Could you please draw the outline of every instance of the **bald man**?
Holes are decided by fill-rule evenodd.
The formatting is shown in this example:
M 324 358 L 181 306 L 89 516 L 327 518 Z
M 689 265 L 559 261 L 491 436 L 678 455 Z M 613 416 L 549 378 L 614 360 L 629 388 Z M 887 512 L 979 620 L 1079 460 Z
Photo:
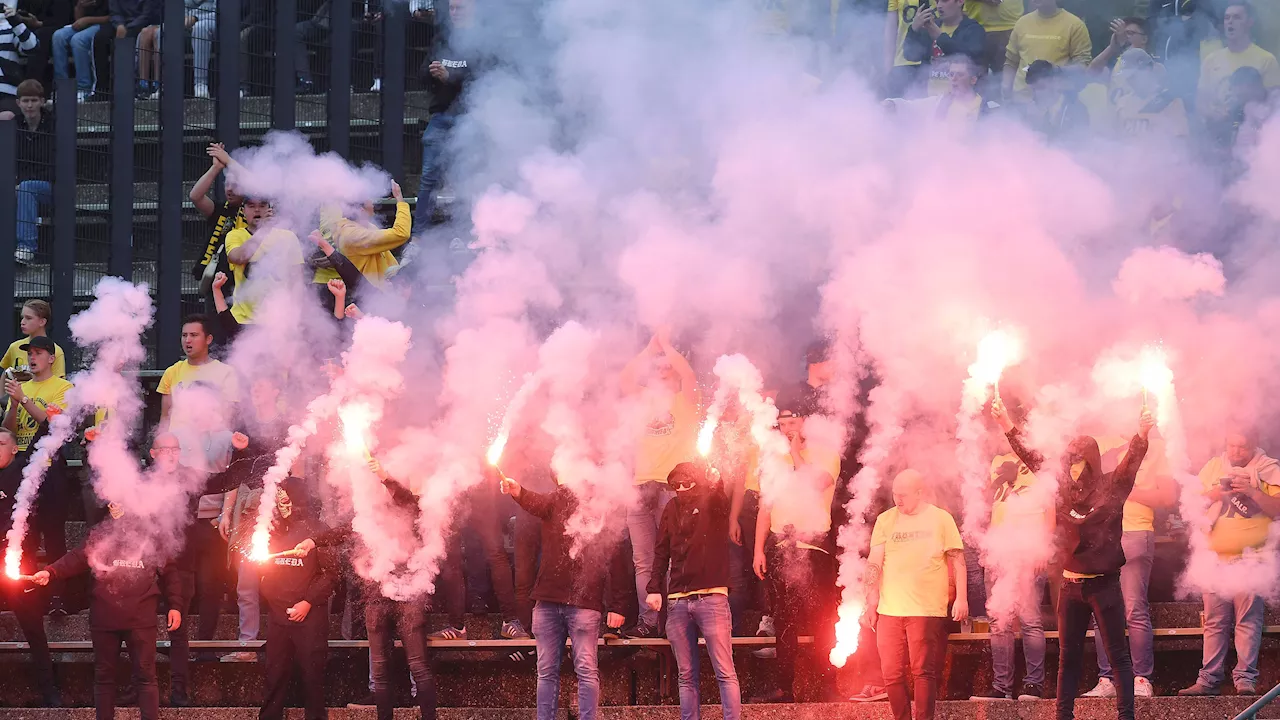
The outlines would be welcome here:
M 939 680 L 938 670 L 945 643 L 949 593 L 948 564 L 956 578 L 964 578 L 966 569 L 961 538 L 952 515 L 924 500 L 924 477 L 915 470 L 904 470 L 895 477 L 892 488 L 895 507 L 878 516 L 872 535 L 869 564 L 865 577 L 868 604 L 864 619 L 875 627 L 888 699 L 894 720 L 928 720 L 934 717 Z M 956 597 L 950 616 L 958 622 L 968 618 L 967 586 L 963 581 L 956 584 Z M 913 697 L 916 705 L 914 715 L 911 708 Z

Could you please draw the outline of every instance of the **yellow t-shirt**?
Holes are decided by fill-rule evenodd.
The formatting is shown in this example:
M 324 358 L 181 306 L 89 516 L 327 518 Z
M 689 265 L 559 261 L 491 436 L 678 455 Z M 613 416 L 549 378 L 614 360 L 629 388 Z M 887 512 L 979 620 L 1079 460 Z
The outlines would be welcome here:
M 988 32 L 999 32 L 1012 30 L 1017 21 L 1024 15 L 1024 0 L 1004 0 L 997 5 L 993 5 L 979 0 L 967 0 L 964 5 L 965 14 L 979 23 Z
M 171 395 L 171 408 L 169 418 L 169 429 L 180 439 L 183 466 L 202 469 L 206 464 L 200 439 L 210 433 L 226 429 L 231 405 L 239 400 L 238 379 L 232 367 L 217 360 L 211 360 L 198 366 L 182 360 L 169 367 L 162 376 L 157 390 L 161 395 Z M 225 413 L 221 418 L 213 414 L 214 409 L 220 409 Z
M 879 614 L 897 617 L 946 617 L 949 594 L 949 576 L 945 555 L 948 551 L 961 550 L 963 546 L 955 521 L 949 513 L 931 504 L 923 504 L 914 516 L 905 514 L 895 507 L 881 514 L 877 519 L 872 532 L 871 547 L 885 545 L 885 557 L 880 589 Z
M 1153 435 L 1149 440 L 1148 450 L 1138 471 L 1134 486 L 1134 490 L 1152 490 L 1156 485 L 1156 479 L 1160 477 L 1170 477 L 1171 473 L 1163 439 Z M 1148 506 L 1132 501 L 1126 501 L 1123 508 L 1123 532 L 1141 531 L 1154 531 L 1154 510 Z M 1130 440 L 1117 436 L 1098 438 L 1104 472 L 1113 472 L 1126 454 Z
M 1210 531 L 1210 546 L 1224 561 L 1239 558 L 1245 549 L 1259 548 L 1265 545 L 1272 519 L 1245 496 L 1239 493 L 1230 493 L 1222 500 L 1220 512 Z M 1199 473 L 1199 477 L 1206 490 L 1219 483 L 1221 478 L 1226 476 L 1229 467 L 1220 454 L 1211 459 Z M 1274 464 L 1270 464 L 1258 474 L 1259 489 L 1270 497 L 1280 496 L 1280 469 Z
M 253 284 L 246 285 L 248 265 L 231 263 L 236 288 L 235 301 L 231 309 L 232 316 L 241 324 L 253 324 L 253 310 L 255 302 L 263 297 L 268 290 L 270 278 L 255 270 Z M 268 234 L 250 259 L 250 263 L 257 263 L 268 255 L 272 255 L 271 264 L 302 265 L 304 261 L 297 235 L 280 227 L 260 231 Z M 238 228 L 228 233 L 224 244 L 228 253 L 248 242 L 252 234 L 247 228 Z
M 698 412 L 693 400 L 686 393 L 677 393 L 671 396 L 669 409 L 656 414 L 646 427 L 637 447 L 635 471 L 636 484 L 653 481 L 666 483 L 668 475 L 679 463 L 693 460 L 697 456 L 696 443 L 698 429 Z
M 1178 98 L 1167 99 L 1141 98 L 1131 93 L 1121 93 L 1116 98 L 1114 105 L 1116 125 L 1117 130 L 1122 136 L 1140 138 L 1165 138 L 1186 137 L 1189 132 L 1187 116 L 1182 100 Z
M 835 484 L 840 475 L 841 461 L 839 453 L 828 448 L 811 445 L 801 451 L 799 464 L 793 457 L 787 456 L 796 469 L 795 486 L 776 494 L 770 506 L 770 531 L 781 536 L 789 524 L 801 535 L 814 536 L 823 535 L 831 530 L 831 506 L 834 500 Z M 822 549 L 815 546 L 801 543 L 805 548 Z
M 1259 71 L 1264 86 L 1269 90 L 1280 86 L 1280 67 L 1275 56 L 1252 43 L 1247 49 L 1237 53 L 1225 47 L 1209 54 L 1202 62 L 1198 88 L 1198 102 L 1202 113 L 1211 117 L 1221 117 L 1228 112 L 1230 76 L 1241 67 L 1253 67 Z
M 28 353 L 18 348 L 30 342 L 30 337 L 13 341 L 0 362 L 0 368 L 7 369 L 28 365 Z M 55 357 L 53 365 L 53 374 L 58 377 L 66 378 L 65 359 L 63 349 L 55 343 Z
M 1006 67 L 1016 68 L 1014 90 L 1020 99 L 1028 99 L 1030 94 L 1025 81 L 1026 70 L 1034 61 L 1045 60 L 1056 66 L 1072 64 L 1087 66 L 1091 58 L 1092 44 L 1085 24 L 1076 15 L 1060 9 L 1055 15 L 1046 18 L 1038 12 L 1032 12 L 1018 19 L 1012 30 L 1006 50 Z
M 65 396 L 67 391 L 73 387 L 72 383 L 55 375 L 44 381 L 30 380 L 21 384 L 23 393 L 41 407 L 47 409 L 51 404 L 65 410 Z M 33 417 L 28 414 L 25 408 L 18 405 L 16 419 L 16 434 L 20 451 L 27 449 L 38 428 L 38 424 Z M 11 397 L 9 403 L 14 402 Z
M 920 8 L 920 0 L 888 0 L 886 12 L 895 13 L 898 19 L 898 28 L 895 61 L 895 66 L 915 66 L 921 63 L 907 60 L 904 55 L 903 45 L 907 32 Z
M 1045 521 L 1047 508 L 1029 508 L 1028 504 L 1014 499 L 1027 493 L 1036 482 L 1036 477 L 1024 463 L 1013 452 L 994 457 L 990 470 L 990 476 L 993 482 L 1003 474 L 1012 472 L 1017 474 L 1012 485 L 1002 485 L 998 489 L 993 500 L 991 527 L 1000 525 L 1011 518 Z

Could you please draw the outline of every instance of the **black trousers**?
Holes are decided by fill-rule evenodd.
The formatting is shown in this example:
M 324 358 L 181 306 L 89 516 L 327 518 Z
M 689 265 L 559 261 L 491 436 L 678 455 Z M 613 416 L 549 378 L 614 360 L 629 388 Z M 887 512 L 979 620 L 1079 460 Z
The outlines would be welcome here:
M 370 660 L 373 689 L 379 720 L 392 720 L 395 708 L 393 687 L 390 678 L 390 666 L 394 643 L 394 636 L 397 630 L 402 641 L 408 666 L 417 688 L 417 699 L 422 720 L 434 720 L 436 716 L 437 694 L 435 680 L 427 656 L 426 608 L 425 600 L 398 602 L 380 596 L 366 600 L 365 615 L 370 644 Z M 368 588 L 370 594 L 377 593 L 376 589 Z
M 469 516 L 455 520 L 455 529 L 448 544 L 449 551 L 442 567 L 440 581 L 443 587 L 444 610 L 448 615 L 450 626 L 463 628 L 466 600 L 466 582 L 464 578 L 464 559 L 461 545 L 461 531 L 464 525 L 478 537 L 483 550 L 494 592 L 504 621 L 517 619 L 516 597 L 511 566 L 503 541 L 502 529 L 497 508 L 497 488 L 485 482 L 467 492 L 464 502 L 470 509 Z
M 515 551 L 514 560 L 515 588 L 517 615 L 526 631 L 532 632 L 532 616 L 534 603 L 530 597 L 537 575 L 541 546 L 541 520 L 526 512 L 520 512 L 516 514 L 515 527 Z
M 94 691 L 97 720 L 114 720 L 117 688 L 117 665 L 122 641 L 127 648 L 132 664 L 132 683 L 138 694 L 138 707 L 142 720 L 157 720 L 159 713 L 159 697 L 156 673 L 156 654 L 157 628 L 153 626 L 148 628 L 110 631 L 92 630 L 91 635 L 95 659 Z
M 827 658 L 835 643 L 836 593 L 836 568 L 833 556 L 820 551 L 772 544 L 768 562 L 768 575 L 777 636 L 776 644 L 777 658 L 776 668 L 778 685 L 784 692 L 793 692 L 799 635 L 807 631 L 814 635 L 815 668 L 822 692 L 829 694 L 835 691 L 834 671 Z
M 1067 579 L 1062 583 L 1058 606 L 1058 625 L 1061 632 L 1057 707 L 1057 720 L 1073 720 L 1075 699 L 1079 688 L 1087 633 L 1091 616 L 1095 620 L 1115 677 L 1117 716 L 1120 720 L 1134 720 L 1134 677 L 1126 630 L 1126 612 L 1118 573 L 1094 578 L 1075 580 Z
M 45 701 L 56 692 L 53 664 L 43 619 L 48 597 L 47 589 L 25 582 L 16 582 L 3 578 L 0 582 L 9 609 L 13 611 L 24 638 L 30 647 L 32 673 L 36 681 L 37 689 Z M 27 555 L 31 560 L 30 567 L 23 567 L 24 572 L 35 572 L 34 553 Z M 0 554 L 4 546 L 0 543 Z
M 266 690 L 264 705 L 259 714 L 259 720 L 283 720 L 285 713 L 285 706 L 291 678 L 296 667 L 301 676 L 304 701 L 304 717 L 308 720 L 322 720 L 327 717 L 325 705 L 325 664 L 327 656 L 327 607 L 323 605 L 312 609 L 302 623 L 268 621 L 265 646 L 266 652 Z

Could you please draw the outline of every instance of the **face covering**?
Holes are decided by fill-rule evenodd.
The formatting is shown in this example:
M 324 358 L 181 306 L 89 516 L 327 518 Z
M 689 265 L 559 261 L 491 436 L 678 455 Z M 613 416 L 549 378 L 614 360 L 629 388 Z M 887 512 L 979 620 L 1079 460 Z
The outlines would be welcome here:
M 276 503 L 277 509 L 281 517 L 285 519 L 290 517 L 292 510 L 292 501 L 284 490 L 278 488 L 276 495 Z
M 1082 460 L 1076 462 L 1071 465 L 1070 472 L 1071 479 L 1078 482 L 1088 464 Z

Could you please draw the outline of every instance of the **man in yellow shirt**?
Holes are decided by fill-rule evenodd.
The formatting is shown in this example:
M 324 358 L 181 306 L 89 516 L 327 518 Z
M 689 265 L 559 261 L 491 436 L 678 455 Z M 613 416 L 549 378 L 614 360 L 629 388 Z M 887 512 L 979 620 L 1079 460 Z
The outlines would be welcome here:
M 269 201 L 255 198 L 245 200 L 243 205 L 246 227 L 235 229 L 227 234 L 225 242 L 227 258 L 234 275 L 235 301 L 231 309 L 231 316 L 241 325 L 252 324 L 255 304 L 266 297 L 281 279 L 281 275 L 287 268 L 300 267 L 304 261 L 297 235 L 283 228 L 270 226 L 268 222 L 273 215 Z
M 620 382 L 624 394 L 647 405 L 649 421 L 639 439 L 635 461 L 635 480 L 638 492 L 635 505 L 627 509 L 627 526 L 632 545 L 638 601 L 641 609 L 637 624 L 628 632 L 638 637 L 653 637 L 661 633 L 658 623 L 659 614 L 646 607 L 647 588 L 652 574 L 659 521 L 672 494 L 667 484 L 667 478 L 676 465 L 696 459 L 699 395 L 695 373 L 687 361 L 671 343 L 667 329 L 659 329 L 651 338 L 645 349 L 629 362 L 621 373 Z
M 28 365 L 27 353 L 21 349 L 22 345 L 30 342 L 34 337 L 47 336 L 47 327 L 51 317 L 51 306 L 47 301 L 34 299 L 24 303 L 20 318 L 20 330 L 25 337 L 10 344 L 0 363 L 1 369 L 10 369 Z M 52 371 L 54 376 L 66 378 L 65 356 L 61 347 L 54 343 L 55 355 Z
M 1031 96 L 1026 83 L 1026 70 L 1035 61 L 1042 60 L 1059 67 L 1072 64 L 1086 67 L 1091 60 L 1092 46 L 1087 27 L 1078 17 L 1060 8 L 1056 0 L 1032 0 L 1033 12 L 1023 16 L 1015 23 L 1007 45 L 1003 75 L 1003 95 L 1006 100 L 1029 101 Z
M 932 719 L 938 692 L 940 657 L 945 651 L 945 634 L 948 617 L 960 622 L 968 618 L 968 600 L 963 543 L 952 515 L 922 499 L 924 478 L 915 470 L 904 470 L 895 477 L 892 488 L 895 507 L 879 515 L 872 530 L 870 554 L 864 580 L 868 596 L 863 620 L 874 625 L 890 707 L 894 718 Z M 950 575 L 958 578 L 955 603 L 948 614 Z
M 994 81 L 998 81 L 1005 63 L 1006 50 L 1014 25 L 1023 16 L 1025 9 L 1023 0 L 967 0 L 964 6 L 964 11 L 967 16 L 979 22 L 985 31 L 983 76 L 989 71 Z M 994 85 L 990 89 L 993 96 L 997 89 Z
M 209 351 L 213 341 L 212 322 L 204 315 L 193 315 L 186 318 L 182 326 L 182 343 L 186 358 L 165 369 L 157 390 L 161 396 L 161 416 L 158 431 L 169 431 L 179 438 L 182 450 L 180 463 L 185 467 L 204 472 L 217 472 L 225 468 L 230 452 L 230 424 L 239 395 L 238 378 L 231 367 L 211 357 Z M 202 502 L 202 506 L 212 507 L 212 502 Z
M 383 289 L 388 278 L 399 265 L 392 252 L 409 241 L 411 235 L 412 217 L 409 206 L 404 200 L 400 186 L 392 180 L 391 191 L 396 203 L 396 213 L 393 227 L 382 229 L 373 222 L 374 207 L 372 202 L 366 203 L 358 214 L 348 219 L 336 207 L 321 209 L 319 231 L 337 252 L 350 261 L 365 279 L 375 287 Z M 324 308 L 333 308 L 333 297 L 327 286 L 329 280 L 340 279 L 338 272 L 323 254 L 313 254 L 308 261 L 317 268 L 312 278 Z M 359 298 L 351 297 L 350 302 L 356 302 Z
M 921 62 L 908 60 L 905 56 L 903 48 L 907 33 L 920 11 L 931 7 L 933 0 L 888 0 L 884 31 L 884 50 L 885 98 L 909 98 L 922 96 L 924 92 L 924 80 Z
M 1245 0 L 1230 0 L 1225 9 L 1223 19 L 1223 33 L 1227 46 L 1210 54 L 1202 62 L 1197 94 L 1198 113 L 1207 121 L 1220 121 L 1226 117 L 1230 108 L 1230 77 L 1240 67 L 1253 67 L 1259 72 L 1268 92 L 1280 86 L 1280 68 L 1274 55 L 1254 44 L 1252 34 L 1255 21 L 1254 8 Z
M 1239 562 L 1246 556 L 1256 554 L 1266 545 L 1272 519 L 1280 515 L 1280 465 L 1259 448 L 1254 433 L 1236 430 L 1226 433 L 1224 454 L 1212 458 L 1199 473 L 1205 494 L 1211 501 L 1210 513 L 1215 518 L 1209 535 L 1210 545 L 1223 563 Z M 1236 640 L 1237 664 L 1232 674 L 1237 695 L 1253 695 L 1257 693 L 1258 662 L 1263 632 L 1264 600 L 1257 594 L 1241 594 L 1233 597 L 1204 592 L 1204 621 L 1203 662 L 1196 684 L 1179 692 L 1182 696 L 1217 695 L 1224 676 L 1228 644 L 1233 633 Z
M 60 410 L 65 407 L 65 394 L 73 385 L 65 379 L 57 376 L 53 372 L 56 344 L 46 336 L 36 336 L 27 343 L 20 346 L 19 350 L 27 354 L 33 379 L 20 383 L 10 378 L 5 378 L 5 391 L 9 398 L 8 407 L 4 417 L 3 426 L 17 436 L 19 451 L 26 451 L 40 424 L 49 419 L 48 407 L 53 406 Z
M 1163 86 L 1163 74 L 1148 53 L 1141 49 L 1131 48 L 1123 53 L 1113 77 L 1113 87 L 1119 88 L 1112 93 L 1117 129 L 1121 136 L 1166 141 L 1185 137 L 1189 134 L 1187 115 L 1181 99 Z

